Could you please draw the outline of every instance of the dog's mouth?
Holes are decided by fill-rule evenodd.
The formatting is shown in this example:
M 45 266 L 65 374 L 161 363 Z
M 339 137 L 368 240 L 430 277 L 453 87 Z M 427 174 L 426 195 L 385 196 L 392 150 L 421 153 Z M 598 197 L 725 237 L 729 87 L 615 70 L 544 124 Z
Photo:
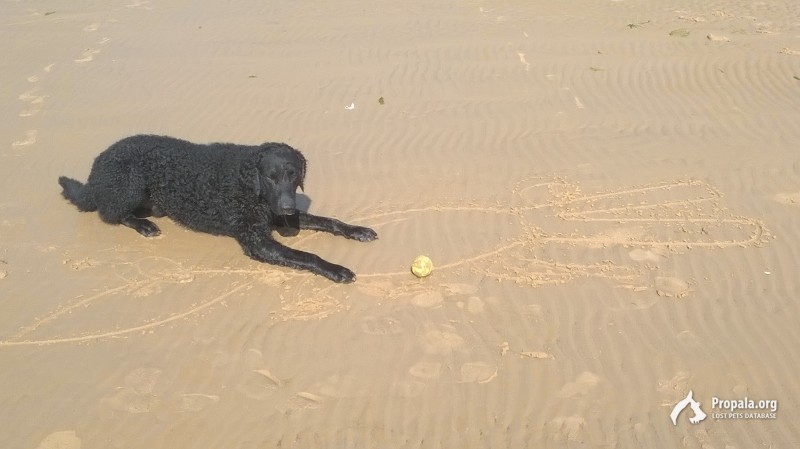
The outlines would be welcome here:
M 299 214 L 297 210 L 289 210 L 285 211 L 281 211 L 281 214 L 277 217 L 279 222 L 283 224 L 288 227 L 299 227 Z
M 295 213 L 276 216 L 276 230 L 282 237 L 292 237 L 298 235 L 300 231 L 299 217 L 299 213 L 295 211 Z

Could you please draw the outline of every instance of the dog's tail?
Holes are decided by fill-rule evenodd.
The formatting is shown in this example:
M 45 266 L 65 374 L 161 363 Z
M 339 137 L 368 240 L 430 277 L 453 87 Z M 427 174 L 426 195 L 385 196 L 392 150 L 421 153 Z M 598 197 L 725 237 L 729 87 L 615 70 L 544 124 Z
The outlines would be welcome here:
M 76 206 L 80 211 L 87 212 L 94 211 L 97 209 L 96 205 L 90 195 L 86 186 L 82 183 L 76 180 L 61 175 L 58 180 L 63 189 L 62 195 Z

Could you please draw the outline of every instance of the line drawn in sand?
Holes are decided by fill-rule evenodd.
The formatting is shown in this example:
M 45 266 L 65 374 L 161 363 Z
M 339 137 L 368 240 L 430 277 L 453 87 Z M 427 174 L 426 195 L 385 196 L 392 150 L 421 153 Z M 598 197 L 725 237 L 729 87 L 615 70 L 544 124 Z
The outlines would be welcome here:
M 722 194 L 703 181 L 685 180 L 659 183 L 585 195 L 578 186 L 560 178 L 523 180 L 511 190 L 510 199 L 504 204 L 439 205 L 374 213 L 355 220 L 378 229 L 383 241 L 392 240 L 386 233 L 400 232 L 399 238 L 408 238 L 403 229 L 425 217 L 445 232 L 467 217 L 485 221 L 491 214 L 503 219 L 508 235 L 493 236 L 484 250 L 470 248 L 450 260 L 438 260 L 434 277 L 419 281 L 410 275 L 405 264 L 413 258 L 391 254 L 391 265 L 398 268 L 360 273 L 355 286 L 362 293 L 384 298 L 398 298 L 437 288 L 436 276 L 465 269 L 483 278 L 512 282 L 528 287 L 561 284 L 583 278 L 597 278 L 638 290 L 648 290 L 642 264 L 655 263 L 669 254 L 691 250 L 760 246 L 771 238 L 762 221 L 733 214 L 721 204 Z M 112 267 L 134 269 L 127 278 L 120 274 L 121 284 L 89 296 L 77 298 L 8 336 L 0 335 L 0 347 L 88 342 L 146 332 L 199 313 L 251 288 L 258 282 L 284 289 L 279 294 L 283 305 L 273 318 L 287 320 L 308 320 L 324 318 L 347 308 L 342 290 L 352 287 L 322 281 L 310 274 L 266 266 L 255 269 L 189 269 L 170 259 L 147 257 L 135 262 L 120 263 Z M 183 310 L 164 317 L 142 319 L 136 324 L 66 336 L 47 338 L 29 336 L 83 309 L 117 298 L 129 302 L 132 296 L 149 295 L 168 285 L 180 289 L 180 285 L 220 276 L 231 276 L 235 279 L 222 290 L 185 306 Z M 291 246 L 301 248 L 319 235 L 311 232 L 293 240 Z M 590 257 L 596 257 L 595 262 L 574 263 Z M 148 270 L 146 264 L 156 264 Z
M 531 184 L 522 183 L 512 190 L 512 200 L 508 205 L 484 206 L 437 206 L 375 214 L 358 220 L 379 228 L 383 225 L 411 219 L 410 214 L 431 213 L 440 214 L 474 212 L 507 215 L 518 219 L 519 233 L 490 250 L 468 257 L 436 264 L 439 271 L 468 265 L 476 274 L 533 286 L 557 284 L 583 277 L 599 277 L 622 282 L 635 280 L 641 272 L 634 265 L 608 259 L 589 264 L 561 262 L 553 255 L 577 248 L 583 252 L 594 249 L 637 248 L 627 254 L 632 261 L 657 261 L 667 253 L 704 248 L 750 247 L 765 244 L 771 238 L 763 223 L 755 219 L 733 215 L 720 204 L 722 195 L 709 184 L 699 181 L 674 181 L 600 193 L 583 194 L 579 187 L 562 179 L 557 179 Z M 408 275 L 405 269 L 401 271 L 360 275 L 358 280 L 379 280 L 388 276 Z M 573 232 L 564 232 L 564 228 L 573 228 Z

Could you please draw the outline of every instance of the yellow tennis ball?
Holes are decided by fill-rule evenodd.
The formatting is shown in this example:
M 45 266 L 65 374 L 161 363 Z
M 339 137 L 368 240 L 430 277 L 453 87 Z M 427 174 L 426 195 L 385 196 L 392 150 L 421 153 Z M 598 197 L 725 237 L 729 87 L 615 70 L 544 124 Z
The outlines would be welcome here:
M 414 275 L 420 278 L 427 277 L 432 273 L 433 269 L 433 263 L 429 257 L 421 255 L 415 258 L 411 266 L 411 270 Z

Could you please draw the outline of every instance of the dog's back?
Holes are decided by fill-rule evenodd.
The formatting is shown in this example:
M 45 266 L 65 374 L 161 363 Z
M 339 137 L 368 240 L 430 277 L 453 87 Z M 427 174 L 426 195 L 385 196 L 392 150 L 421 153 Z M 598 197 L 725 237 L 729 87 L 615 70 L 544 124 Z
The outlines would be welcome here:
M 233 224 L 240 219 L 239 214 L 247 203 L 253 204 L 256 199 L 247 197 L 240 184 L 240 170 L 248 156 L 254 153 L 256 147 L 228 144 L 213 144 L 203 145 L 169 137 L 153 136 L 135 136 L 118 142 L 98 157 L 89 180 L 89 186 L 111 183 L 108 187 L 118 190 L 121 184 L 133 185 L 133 190 L 146 192 L 146 204 L 183 225 L 196 230 L 218 234 L 228 234 Z

